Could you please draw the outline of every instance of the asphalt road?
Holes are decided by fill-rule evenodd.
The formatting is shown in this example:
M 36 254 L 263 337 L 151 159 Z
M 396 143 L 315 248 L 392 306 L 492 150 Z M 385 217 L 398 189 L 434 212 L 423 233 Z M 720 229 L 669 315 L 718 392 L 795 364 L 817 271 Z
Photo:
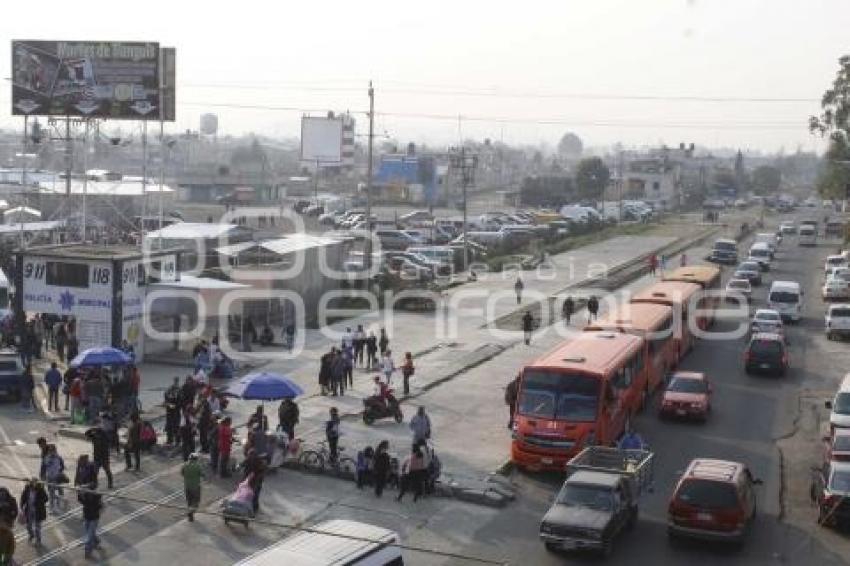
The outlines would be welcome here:
M 660 422 L 651 410 L 640 416 L 635 423 L 657 454 L 655 490 L 642 499 L 638 527 L 619 540 L 609 564 L 779 564 L 828 565 L 845 563 L 809 529 L 796 528 L 783 521 L 781 462 L 776 441 L 795 432 L 800 390 L 830 388 L 842 371 L 825 353 L 821 338 L 823 306 L 818 295 L 824 256 L 836 249 L 834 244 L 822 244 L 814 249 L 797 247 L 793 238 L 784 243 L 762 287 L 755 292 L 753 307 L 763 304 L 769 282 L 776 279 L 798 280 L 807 291 L 804 321 L 790 328 L 791 370 L 782 378 L 747 376 L 742 370 L 743 339 L 727 341 L 701 341 L 684 361 L 681 368 L 707 372 L 715 384 L 714 410 L 707 424 Z M 477 556 L 504 563 L 543 566 L 569 563 L 602 562 L 596 556 L 550 554 L 537 538 L 538 524 L 561 480 L 555 475 L 512 474 L 518 493 L 517 501 L 499 511 L 450 500 L 430 498 L 416 504 L 375 498 L 345 482 L 283 471 L 268 479 L 263 495 L 264 517 L 275 522 L 309 524 L 335 517 L 354 518 L 393 528 L 401 534 L 404 544 L 439 550 L 453 555 L 406 551 L 407 563 L 428 565 L 475 564 L 461 556 Z M 284 529 L 259 525 L 246 530 L 224 526 L 219 519 L 204 516 L 190 525 L 173 511 L 115 502 L 109 505 L 102 524 L 111 530 L 103 536 L 106 549 L 100 556 L 102 564 L 142 564 L 169 563 L 178 555 L 184 565 L 230 564 L 287 533 Z M 679 474 L 693 457 L 714 457 L 745 461 L 765 483 L 757 489 L 759 517 L 750 539 L 742 549 L 706 544 L 669 544 L 665 533 L 666 501 Z M 76 516 L 60 521 L 48 537 L 51 546 L 40 553 L 32 552 L 21 540 L 23 564 L 84 564 L 79 546 L 74 544 L 81 531 Z M 131 486 L 130 492 L 146 498 L 180 502 L 180 481 L 168 462 L 149 461 L 145 472 L 163 471 L 163 475 Z M 34 421 L 7 406 L 0 410 L 4 430 L 12 439 L 29 435 Z M 216 510 L 215 500 L 229 489 L 219 481 L 204 495 L 210 510 Z M 514 372 L 520 359 L 496 358 L 502 372 Z M 505 444 L 496 444 L 491 449 L 504 452 Z M 700 250 L 690 250 L 689 257 L 699 257 Z M 135 480 L 124 476 L 119 486 Z M 526 355 L 533 358 L 539 353 L 528 349 Z M 504 407 L 497 407 L 500 424 Z M 492 368 L 482 367 L 475 371 L 492 372 Z M 829 342 L 831 348 L 846 346 Z M 796 477 L 789 480 L 799 482 L 807 479 Z M 132 513 L 131 522 L 121 522 Z

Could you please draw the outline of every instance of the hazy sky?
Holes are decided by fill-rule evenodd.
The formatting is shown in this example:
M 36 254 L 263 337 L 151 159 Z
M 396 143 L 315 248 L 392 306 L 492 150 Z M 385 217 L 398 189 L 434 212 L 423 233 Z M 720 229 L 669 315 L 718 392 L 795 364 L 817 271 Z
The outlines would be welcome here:
M 0 46 L 7 51 L 11 39 L 150 40 L 178 48 L 178 120 L 173 128 L 197 128 L 200 113 L 217 112 L 223 133 L 261 132 L 276 135 L 298 135 L 300 110 L 367 110 L 367 83 L 371 77 L 376 87 L 377 129 L 403 141 L 453 142 L 462 136 L 528 143 L 556 143 L 563 131 L 575 131 L 589 146 L 621 142 L 629 146 L 684 142 L 765 150 L 823 147 L 806 129 L 806 118 L 818 110 L 818 100 L 836 72 L 838 56 L 849 52 L 847 24 L 850 20 L 848 0 L 564 0 L 512 2 L 435 1 L 418 3 L 379 1 L 241 2 L 147 1 L 133 4 L 95 0 L 76 5 L 50 0 L 35 3 L 5 2 L 0 27 Z M 0 95 L 0 125 L 20 127 L 21 118 L 10 118 L 8 86 Z M 10 53 L 0 57 L 1 76 L 10 77 Z M 274 110 L 232 108 L 226 105 L 276 106 Z M 358 134 L 366 133 L 365 115 L 358 115 Z M 721 98 L 723 102 L 696 100 L 692 97 Z M 797 101 L 752 101 L 765 98 Z

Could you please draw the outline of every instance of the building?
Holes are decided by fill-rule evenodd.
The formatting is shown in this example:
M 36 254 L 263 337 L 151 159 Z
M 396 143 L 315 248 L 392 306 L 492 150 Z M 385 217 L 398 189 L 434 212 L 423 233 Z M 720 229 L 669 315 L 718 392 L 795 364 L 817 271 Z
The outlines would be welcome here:
M 145 351 L 145 300 L 149 285 L 164 281 L 179 280 L 178 263 L 180 251 L 166 249 L 144 254 L 137 248 L 123 245 L 111 246 L 99 246 L 87 244 L 72 244 L 36 247 L 16 251 L 15 259 L 14 287 L 20 291 L 15 294 L 14 308 L 17 319 L 21 324 L 30 314 L 44 313 L 67 317 L 74 321 L 80 350 L 110 345 L 118 348 L 125 339 L 134 347 L 138 359 L 143 359 Z

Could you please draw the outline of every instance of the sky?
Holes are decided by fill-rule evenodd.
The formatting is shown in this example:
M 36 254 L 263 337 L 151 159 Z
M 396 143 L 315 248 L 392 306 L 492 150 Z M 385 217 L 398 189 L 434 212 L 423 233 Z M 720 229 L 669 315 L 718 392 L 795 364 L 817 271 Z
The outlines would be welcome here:
M 686 143 L 766 152 L 823 149 L 824 143 L 807 132 L 807 117 L 819 111 L 819 99 L 834 77 L 840 55 L 850 52 L 846 24 L 850 19 L 850 2 L 843 0 L 572 0 L 387 2 L 383 0 L 287 2 L 248 0 L 224 3 L 150 0 L 135 4 L 89 0 L 73 10 L 67 2 L 44 0 L 36 4 L 17 2 L 5 4 L 0 25 L 0 49 L 8 50 L 12 39 L 157 41 L 178 50 L 177 122 L 166 127 L 171 130 L 197 129 L 204 111 L 218 114 L 221 134 L 259 133 L 275 136 L 298 136 L 300 116 L 347 109 L 356 115 L 358 136 L 367 133 L 368 82 L 375 85 L 376 134 L 406 142 L 452 144 L 462 138 L 503 140 L 507 143 L 555 145 L 564 132 L 573 131 L 590 147 L 621 143 L 627 147 Z M 0 93 L 0 127 L 22 128 L 22 118 L 11 117 L 9 82 Z M 10 77 L 10 52 L 0 56 L 0 76 Z M 111 124 L 127 131 L 137 127 L 132 123 Z

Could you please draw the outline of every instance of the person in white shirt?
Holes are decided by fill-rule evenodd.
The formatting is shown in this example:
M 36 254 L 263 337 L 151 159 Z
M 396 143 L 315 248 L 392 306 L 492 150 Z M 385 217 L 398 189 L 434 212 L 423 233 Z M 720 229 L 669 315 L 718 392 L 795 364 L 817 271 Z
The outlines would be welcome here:
M 382 358 L 381 363 L 381 370 L 384 376 L 386 382 L 389 387 L 391 384 L 391 376 L 395 369 L 390 350 L 386 350 Z

